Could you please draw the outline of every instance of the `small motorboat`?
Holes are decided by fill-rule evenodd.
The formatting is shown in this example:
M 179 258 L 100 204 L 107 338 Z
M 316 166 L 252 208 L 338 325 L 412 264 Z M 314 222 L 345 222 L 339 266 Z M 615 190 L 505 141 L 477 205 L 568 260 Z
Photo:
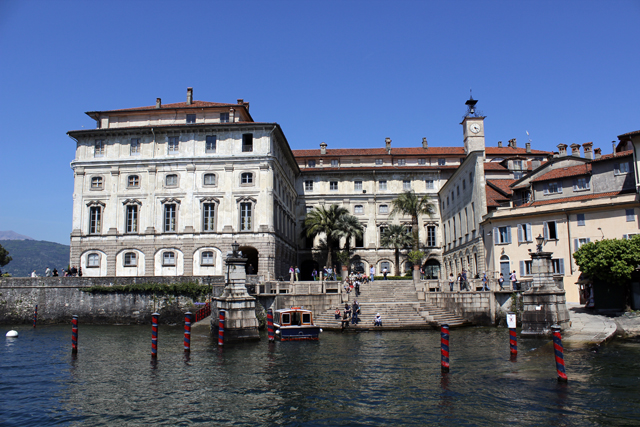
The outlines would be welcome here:
M 11 330 L 6 333 L 6 337 L 15 338 L 13 337 L 18 337 L 18 332 L 14 330 Z
M 276 310 L 274 318 L 274 325 L 276 337 L 281 341 L 306 340 L 318 340 L 322 329 L 313 323 L 313 314 L 311 310 L 306 310 L 302 307 L 291 307 L 293 308 Z

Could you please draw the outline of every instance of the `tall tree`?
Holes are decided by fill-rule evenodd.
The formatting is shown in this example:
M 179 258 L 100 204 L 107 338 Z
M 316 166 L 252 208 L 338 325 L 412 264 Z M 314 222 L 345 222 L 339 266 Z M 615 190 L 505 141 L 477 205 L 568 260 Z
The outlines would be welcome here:
M 412 190 L 407 190 L 399 195 L 397 198 L 392 201 L 393 208 L 389 215 L 407 215 L 411 217 L 412 223 L 413 245 L 413 251 L 419 251 L 419 225 L 418 220 L 421 215 L 431 216 L 435 209 L 434 205 L 429 202 L 427 195 L 419 196 Z
M 12 259 L 13 258 L 9 256 L 9 252 L 4 248 L 0 244 L 0 267 L 3 267 L 9 263 Z
M 404 248 L 410 245 L 413 239 L 404 225 L 391 225 L 381 234 L 381 246 L 386 247 L 393 247 L 395 251 L 395 275 L 400 276 L 400 249 Z
M 305 231 L 306 237 L 313 238 L 319 235 L 324 234 L 326 240 L 327 252 L 327 256 L 326 267 L 332 267 L 332 253 L 336 247 L 339 240 L 336 230 L 338 222 L 341 216 L 350 214 L 347 209 L 336 204 L 332 204 L 328 209 L 324 206 L 319 206 L 310 211 L 307 215 L 304 222 Z
M 352 215 L 347 213 L 340 216 L 336 224 L 336 236 L 338 239 L 345 238 L 345 244 L 344 248 L 348 253 L 351 248 L 350 246 L 352 238 L 362 238 L 364 230 L 364 228 L 360 222 L 356 217 Z

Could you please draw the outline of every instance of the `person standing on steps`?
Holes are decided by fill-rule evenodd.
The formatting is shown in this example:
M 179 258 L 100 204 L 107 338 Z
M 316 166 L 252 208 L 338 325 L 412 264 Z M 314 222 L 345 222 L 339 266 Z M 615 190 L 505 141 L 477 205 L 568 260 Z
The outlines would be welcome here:
M 374 265 L 370 266 L 370 271 L 369 269 L 370 275 L 370 280 L 373 284 L 374 279 L 375 269 Z
M 483 276 L 482 280 L 483 286 L 483 291 L 489 291 L 488 283 L 488 279 L 486 273 L 487 272 L 483 272 Z
M 455 279 L 453 273 L 451 272 L 449 276 L 449 281 L 450 291 L 453 292 L 454 290 L 454 283 Z
M 389 280 L 387 279 L 388 271 L 386 267 L 385 267 L 382 272 L 383 274 L 383 280 Z
M 290 274 L 290 283 L 293 283 L 295 279 L 295 271 L 293 267 L 294 266 L 290 266 L 289 272 Z
M 295 266 L 295 281 L 299 281 L 299 275 L 300 271 L 298 267 L 299 266 Z
M 501 291 L 504 290 L 504 278 L 503 273 L 500 273 L 500 275 L 498 281 L 500 288 Z
M 470 289 L 469 284 L 468 286 L 467 274 L 465 269 L 462 270 L 461 280 L 464 287 L 468 292 Z
M 374 321 L 374 326 L 382 326 L 382 321 L 380 313 L 377 313 L 375 318 Z
M 510 276 L 511 286 L 512 284 L 512 290 L 515 291 L 517 290 L 517 283 L 516 272 L 514 269 Z

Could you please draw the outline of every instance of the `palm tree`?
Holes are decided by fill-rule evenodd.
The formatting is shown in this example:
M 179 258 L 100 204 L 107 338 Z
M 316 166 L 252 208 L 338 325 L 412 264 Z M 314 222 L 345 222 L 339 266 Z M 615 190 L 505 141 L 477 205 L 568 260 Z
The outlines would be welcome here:
M 381 246 L 386 247 L 393 247 L 395 250 L 395 275 L 400 276 L 400 266 L 399 268 L 400 260 L 400 249 L 410 245 L 412 238 L 407 229 L 404 225 L 392 225 L 383 231 L 381 238 Z
M 350 214 L 347 209 L 336 204 L 332 204 L 328 209 L 323 206 L 318 206 L 308 213 L 304 221 L 305 235 L 310 238 L 321 234 L 325 235 L 327 251 L 327 257 L 326 266 L 332 268 L 332 253 L 339 239 L 336 232 L 337 228 L 337 224 L 341 216 Z
M 350 214 L 345 214 L 340 216 L 337 222 L 336 227 L 336 236 L 338 239 L 345 238 L 345 244 L 344 248 L 348 253 L 350 250 L 350 244 L 352 238 L 362 238 L 364 230 L 364 228 L 358 219 L 354 216 Z
M 427 195 L 417 196 L 413 190 L 407 190 L 399 195 L 397 198 L 392 201 L 393 208 L 389 215 L 396 215 L 398 214 L 411 216 L 412 222 L 413 244 L 413 251 L 419 251 L 419 232 L 418 219 L 420 215 L 425 215 L 430 216 L 436 210 L 433 204 L 429 202 Z

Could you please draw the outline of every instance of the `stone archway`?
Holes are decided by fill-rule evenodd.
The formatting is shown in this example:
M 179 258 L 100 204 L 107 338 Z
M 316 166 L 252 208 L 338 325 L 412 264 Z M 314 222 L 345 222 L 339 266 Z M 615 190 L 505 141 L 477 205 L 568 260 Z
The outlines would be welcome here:
M 426 279 L 441 279 L 441 267 L 439 262 L 435 259 L 428 259 L 423 266 Z
M 258 254 L 259 254 L 257 249 L 253 247 L 249 246 L 240 246 L 239 249 L 241 251 L 244 258 L 247 258 L 247 262 L 245 268 L 247 274 L 258 274 L 259 264 Z
M 315 268 L 319 275 L 320 268 L 319 263 L 311 259 L 303 261 L 300 267 L 300 280 L 313 280 L 313 276 L 312 273 Z

